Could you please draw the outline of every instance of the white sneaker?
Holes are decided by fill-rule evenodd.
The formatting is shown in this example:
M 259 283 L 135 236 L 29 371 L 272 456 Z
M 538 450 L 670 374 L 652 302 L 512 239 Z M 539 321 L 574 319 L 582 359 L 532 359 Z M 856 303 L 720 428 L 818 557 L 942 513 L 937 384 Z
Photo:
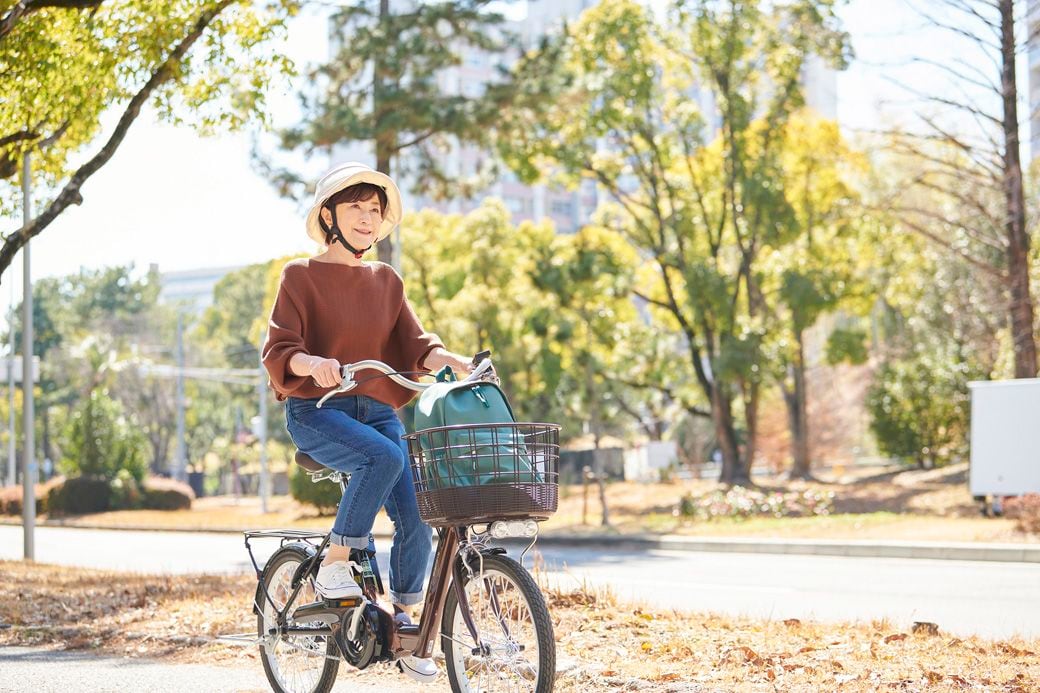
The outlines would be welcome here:
M 432 659 L 422 659 L 409 654 L 397 660 L 397 666 L 402 672 L 412 679 L 420 683 L 431 683 L 436 679 L 439 673 L 439 669 Z
M 320 567 L 315 580 L 315 587 L 318 593 L 325 599 L 342 599 L 358 597 L 362 597 L 362 590 L 355 578 L 356 563 L 348 561 L 337 561 Z

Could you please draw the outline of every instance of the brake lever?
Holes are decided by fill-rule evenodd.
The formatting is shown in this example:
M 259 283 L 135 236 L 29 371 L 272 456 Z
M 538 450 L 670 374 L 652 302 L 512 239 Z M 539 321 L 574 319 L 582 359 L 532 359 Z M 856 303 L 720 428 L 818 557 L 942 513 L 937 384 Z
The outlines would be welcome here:
M 358 385 L 354 378 L 354 373 L 348 370 L 348 366 L 341 366 L 341 372 L 343 379 L 338 387 L 332 390 L 322 397 L 316 405 L 317 410 L 321 408 L 327 400 L 336 395 L 352 390 Z

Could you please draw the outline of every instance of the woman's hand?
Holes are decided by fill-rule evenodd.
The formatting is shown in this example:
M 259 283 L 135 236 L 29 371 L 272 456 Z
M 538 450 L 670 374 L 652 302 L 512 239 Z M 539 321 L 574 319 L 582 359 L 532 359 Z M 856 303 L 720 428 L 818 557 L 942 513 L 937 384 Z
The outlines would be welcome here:
M 474 367 L 469 359 L 459 354 L 453 353 L 439 347 L 430 352 L 424 362 L 423 366 L 433 372 L 437 372 L 445 365 L 450 366 L 456 374 L 467 374 L 472 371 Z
M 310 375 L 316 384 L 320 387 L 325 388 L 329 388 L 337 386 L 342 382 L 341 364 L 336 358 L 327 358 L 313 357 L 314 361 L 310 365 Z

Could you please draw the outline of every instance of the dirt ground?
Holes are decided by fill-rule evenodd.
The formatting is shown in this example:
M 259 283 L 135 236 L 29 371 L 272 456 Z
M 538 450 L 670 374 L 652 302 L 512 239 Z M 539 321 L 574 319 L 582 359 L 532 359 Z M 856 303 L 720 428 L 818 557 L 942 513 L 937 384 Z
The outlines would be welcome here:
M 815 490 L 834 493 L 834 511 L 828 516 L 796 518 L 763 518 L 695 521 L 678 517 L 674 511 L 684 494 L 701 494 L 719 487 L 711 480 L 692 480 L 663 483 L 616 482 L 605 485 L 610 526 L 604 528 L 597 487 L 561 486 L 558 512 L 542 526 L 543 534 L 597 534 L 666 533 L 683 535 L 929 541 L 1040 542 L 1040 537 L 1017 532 L 1011 519 L 982 517 L 967 488 L 967 465 L 958 465 L 931 471 L 858 468 L 821 473 L 817 482 L 791 482 L 781 478 L 755 477 L 760 489 L 768 491 Z M 61 519 L 64 524 L 97 526 L 172 529 L 241 529 L 267 527 L 329 528 L 332 521 L 282 495 L 271 498 L 268 514 L 261 513 L 258 498 L 222 496 L 198 499 L 190 511 L 122 511 Z M 376 532 L 390 533 L 393 528 L 383 514 L 377 519 Z M 15 524 L 19 518 L 0 518 Z
M 875 691 L 974 690 L 1020 692 L 1040 690 L 1040 640 L 956 638 L 944 634 L 941 627 L 885 622 L 825 625 L 791 619 L 777 622 L 620 606 L 608 592 L 547 592 L 562 670 L 557 691 L 653 690 L 678 692 L 691 690 L 734 691 Z M 255 583 L 247 577 L 184 576 L 162 577 L 111 573 L 20 562 L 0 562 L 0 645 L 36 645 L 120 655 L 260 668 L 256 648 L 215 642 L 216 635 L 250 631 L 256 627 L 249 609 Z M 357 673 L 344 666 L 339 677 L 364 676 L 366 681 L 398 674 L 381 666 Z

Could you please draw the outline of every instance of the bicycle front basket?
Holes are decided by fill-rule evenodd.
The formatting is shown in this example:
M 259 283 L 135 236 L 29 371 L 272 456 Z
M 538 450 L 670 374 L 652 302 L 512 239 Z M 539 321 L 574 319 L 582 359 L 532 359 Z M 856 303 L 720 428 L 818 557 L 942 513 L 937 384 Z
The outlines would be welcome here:
M 427 523 L 434 526 L 512 518 L 548 519 L 558 506 L 559 426 L 553 423 L 506 423 L 457 425 L 424 429 L 406 436 L 421 518 Z

